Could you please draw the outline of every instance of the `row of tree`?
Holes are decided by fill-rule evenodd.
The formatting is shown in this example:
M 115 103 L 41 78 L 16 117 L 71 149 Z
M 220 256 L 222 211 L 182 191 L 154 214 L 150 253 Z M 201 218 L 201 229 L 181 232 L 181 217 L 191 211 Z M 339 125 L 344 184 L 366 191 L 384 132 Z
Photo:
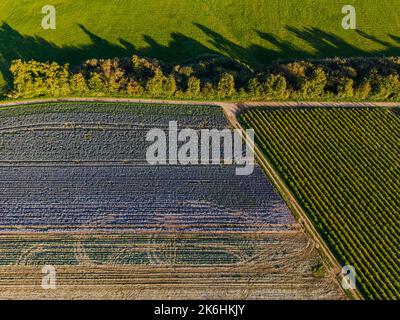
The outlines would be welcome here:
M 400 57 L 384 58 L 356 58 L 277 62 L 260 71 L 255 71 L 237 61 L 221 56 L 204 56 L 193 61 L 182 65 L 170 65 L 155 59 L 143 58 L 135 55 L 131 58 L 93 59 L 87 61 L 79 67 L 71 69 L 68 64 L 64 65 L 34 61 L 15 60 L 10 69 L 13 76 L 13 89 L 8 95 L 14 98 L 29 98 L 45 96 L 57 97 L 68 96 L 119 96 L 186 99 L 281 100 L 323 100 L 327 99 L 340 100 L 367 100 L 400 101 Z

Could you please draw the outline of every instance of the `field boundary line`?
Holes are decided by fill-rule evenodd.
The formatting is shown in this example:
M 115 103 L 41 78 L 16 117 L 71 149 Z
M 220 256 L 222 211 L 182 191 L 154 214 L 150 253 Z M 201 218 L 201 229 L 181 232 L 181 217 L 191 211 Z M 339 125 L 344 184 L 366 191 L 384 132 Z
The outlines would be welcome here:
M 277 102 L 271 101 L 267 102 L 239 101 L 204 101 L 182 100 L 147 99 L 131 98 L 94 98 L 87 98 L 67 97 L 65 98 L 47 98 L 39 99 L 13 100 L 0 101 L 0 107 L 8 107 L 47 103 L 68 102 L 104 102 L 115 103 L 119 102 L 124 103 L 147 104 L 183 105 L 196 106 L 215 106 L 234 105 L 246 108 L 267 107 L 307 108 L 324 107 L 344 107 L 353 108 L 358 107 L 362 108 L 369 107 L 391 108 L 400 107 L 400 102 L 317 102 L 313 101 L 309 102 L 305 101 L 297 101 Z
M 240 130 L 242 136 L 252 147 L 256 159 L 263 169 L 266 174 L 271 180 L 271 182 L 275 185 L 283 199 L 308 236 L 316 242 L 317 248 L 325 257 L 325 265 L 327 261 L 329 262 L 329 272 L 332 272 L 339 283 L 339 285 L 345 295 L 358 300 L 363 300 L 363 297 L 358 290 L 346 291 L 342 288 L 341 284 L 342 278 L 341 273 L 342 265 L 333 254 L 329 247 L 317 230 L 305 211 L 298 202 L 283 180 L 273 167 L 271 163 L 267 160 L 263 153 L 257 145 L 250 142 L 248 137 L 244 129 L 237 118 L 238 113 L 244 109 L 244 105 L 240 105 L 231 103 L 223 103 L 221 106 L 229 121 L 233 127 Z

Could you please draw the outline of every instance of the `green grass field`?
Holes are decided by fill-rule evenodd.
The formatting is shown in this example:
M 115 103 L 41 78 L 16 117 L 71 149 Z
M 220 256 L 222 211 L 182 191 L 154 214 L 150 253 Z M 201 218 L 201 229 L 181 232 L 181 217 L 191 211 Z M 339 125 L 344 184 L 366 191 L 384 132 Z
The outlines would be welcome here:
M 355 0 L 351 2 L 357 9 L 357 30 L 344 30 L 341 26 L 342 15 L 341 10 L 349 1 L 311 0 L 294 1 L 290 0 L 150 0 L 55 0 L 50 3 L 57 9 L 57 30 L 44 30 L 41 26 L 42 15 L 41 10 L 43 6 L 49 4 L 47 0 L 30 1 L 24 0 L 1 0 L 0 5 L 0 67 L 3 73 L 14 58 L 48 60 L 76 64 L 89 57 L 102 57 L 125 56 L 137 53 L 173 62 L 179 62 L 200 54 L 218 52 L 241 60 L 253 66 L 260 66 L 276 58 L 376 55 L 391 55 L 399 53 L 400 25 L 400 2 L 396 0 Z

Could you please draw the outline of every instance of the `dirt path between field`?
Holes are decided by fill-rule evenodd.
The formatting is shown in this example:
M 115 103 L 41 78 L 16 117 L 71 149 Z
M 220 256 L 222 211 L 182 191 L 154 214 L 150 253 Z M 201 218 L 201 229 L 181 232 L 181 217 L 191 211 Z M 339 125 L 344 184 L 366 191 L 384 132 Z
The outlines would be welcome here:
M 236 106 L 240 108 L 267 107 L 344 107 L 352 108 L 357 107 L 381 107 L 385 108 L 400 107 L 400 103 L 384 102 L 306 102 L 302 101 L 298 102 L 294 101 L 284 102 L 239 102 L 197 101 L 150 99 L 140 99 L 118 98 L 50 98 L 48 99 L 41 99 L 0 101 L 0 107 L 14 106 L 45 103 L 66 102 L 123 102 L 132 103 L 161 104 L 205 106 L 209 105 L 220 106 Z
M 307 107 L 347 107 L 351 108 L 358 107 L 380 107 L 387 108 L 400 107 L 399 103 L 370 103 L 306 102 L 243 102 L 239 103 L 229 102 L 215 102 L 205 101 L 201 102 L 193 101 L 184 101 L 145 99 L 105 98 L 62 98 L 58 99 L 44 99 L 0 102 L 0 108 L 4 107 L 21 106 L 35 104 L 65 102 L 114 102 L 144 104 L 159 104 L 205 106 L 221 106 L 229 122 L 234 128 L 242 130 L 243 137 L 249 141 L 247 136 L 237 118 L 238 113 L 245 109 L 261 107 L 284 107 L 288 108 Z M 255 157 L 277 189 L 286 203 L 300 223 L 309 237 L 315 241 L 317 247 L 325 259 L 325 263 L 333 276 L 341 283 L 342 279 L 341 271 L 342 267 L 316 229 L 306 213 L 296 200 L 294 196 L 270 163 L 264 156 L 262 152 L 258 147 L 251 144 L 253 146 Z M 361 293 L 355 291 L 345 293 L 350 294 L 351 298 L 362 299 Z

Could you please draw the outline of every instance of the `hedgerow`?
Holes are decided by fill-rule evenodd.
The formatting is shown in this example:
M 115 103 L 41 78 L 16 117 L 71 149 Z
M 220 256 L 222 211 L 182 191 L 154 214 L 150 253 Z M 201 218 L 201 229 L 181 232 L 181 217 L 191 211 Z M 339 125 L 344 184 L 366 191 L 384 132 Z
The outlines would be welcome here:
M 258 100 L 262 101 L 277 100 L 321 100 L 400 101 L 400 57 L 380 58 L 356 58 L 277 62 L 259 71 L 252 70 L 247 66 L 229 58 L 217 56 L 206 56 L 182 65 L 171 65 L 155 59 L 143 58 L 135 55 L 131 58 L 91 59 L 76 68 L 71 69 L 68 65 L 60 65 L 54 62 L 49 63 L 15 60 L 10 69 L 13 76 L 13 88 L 8 97 L 19 98 L 77 96 L 115 96 L 192 99 Z

